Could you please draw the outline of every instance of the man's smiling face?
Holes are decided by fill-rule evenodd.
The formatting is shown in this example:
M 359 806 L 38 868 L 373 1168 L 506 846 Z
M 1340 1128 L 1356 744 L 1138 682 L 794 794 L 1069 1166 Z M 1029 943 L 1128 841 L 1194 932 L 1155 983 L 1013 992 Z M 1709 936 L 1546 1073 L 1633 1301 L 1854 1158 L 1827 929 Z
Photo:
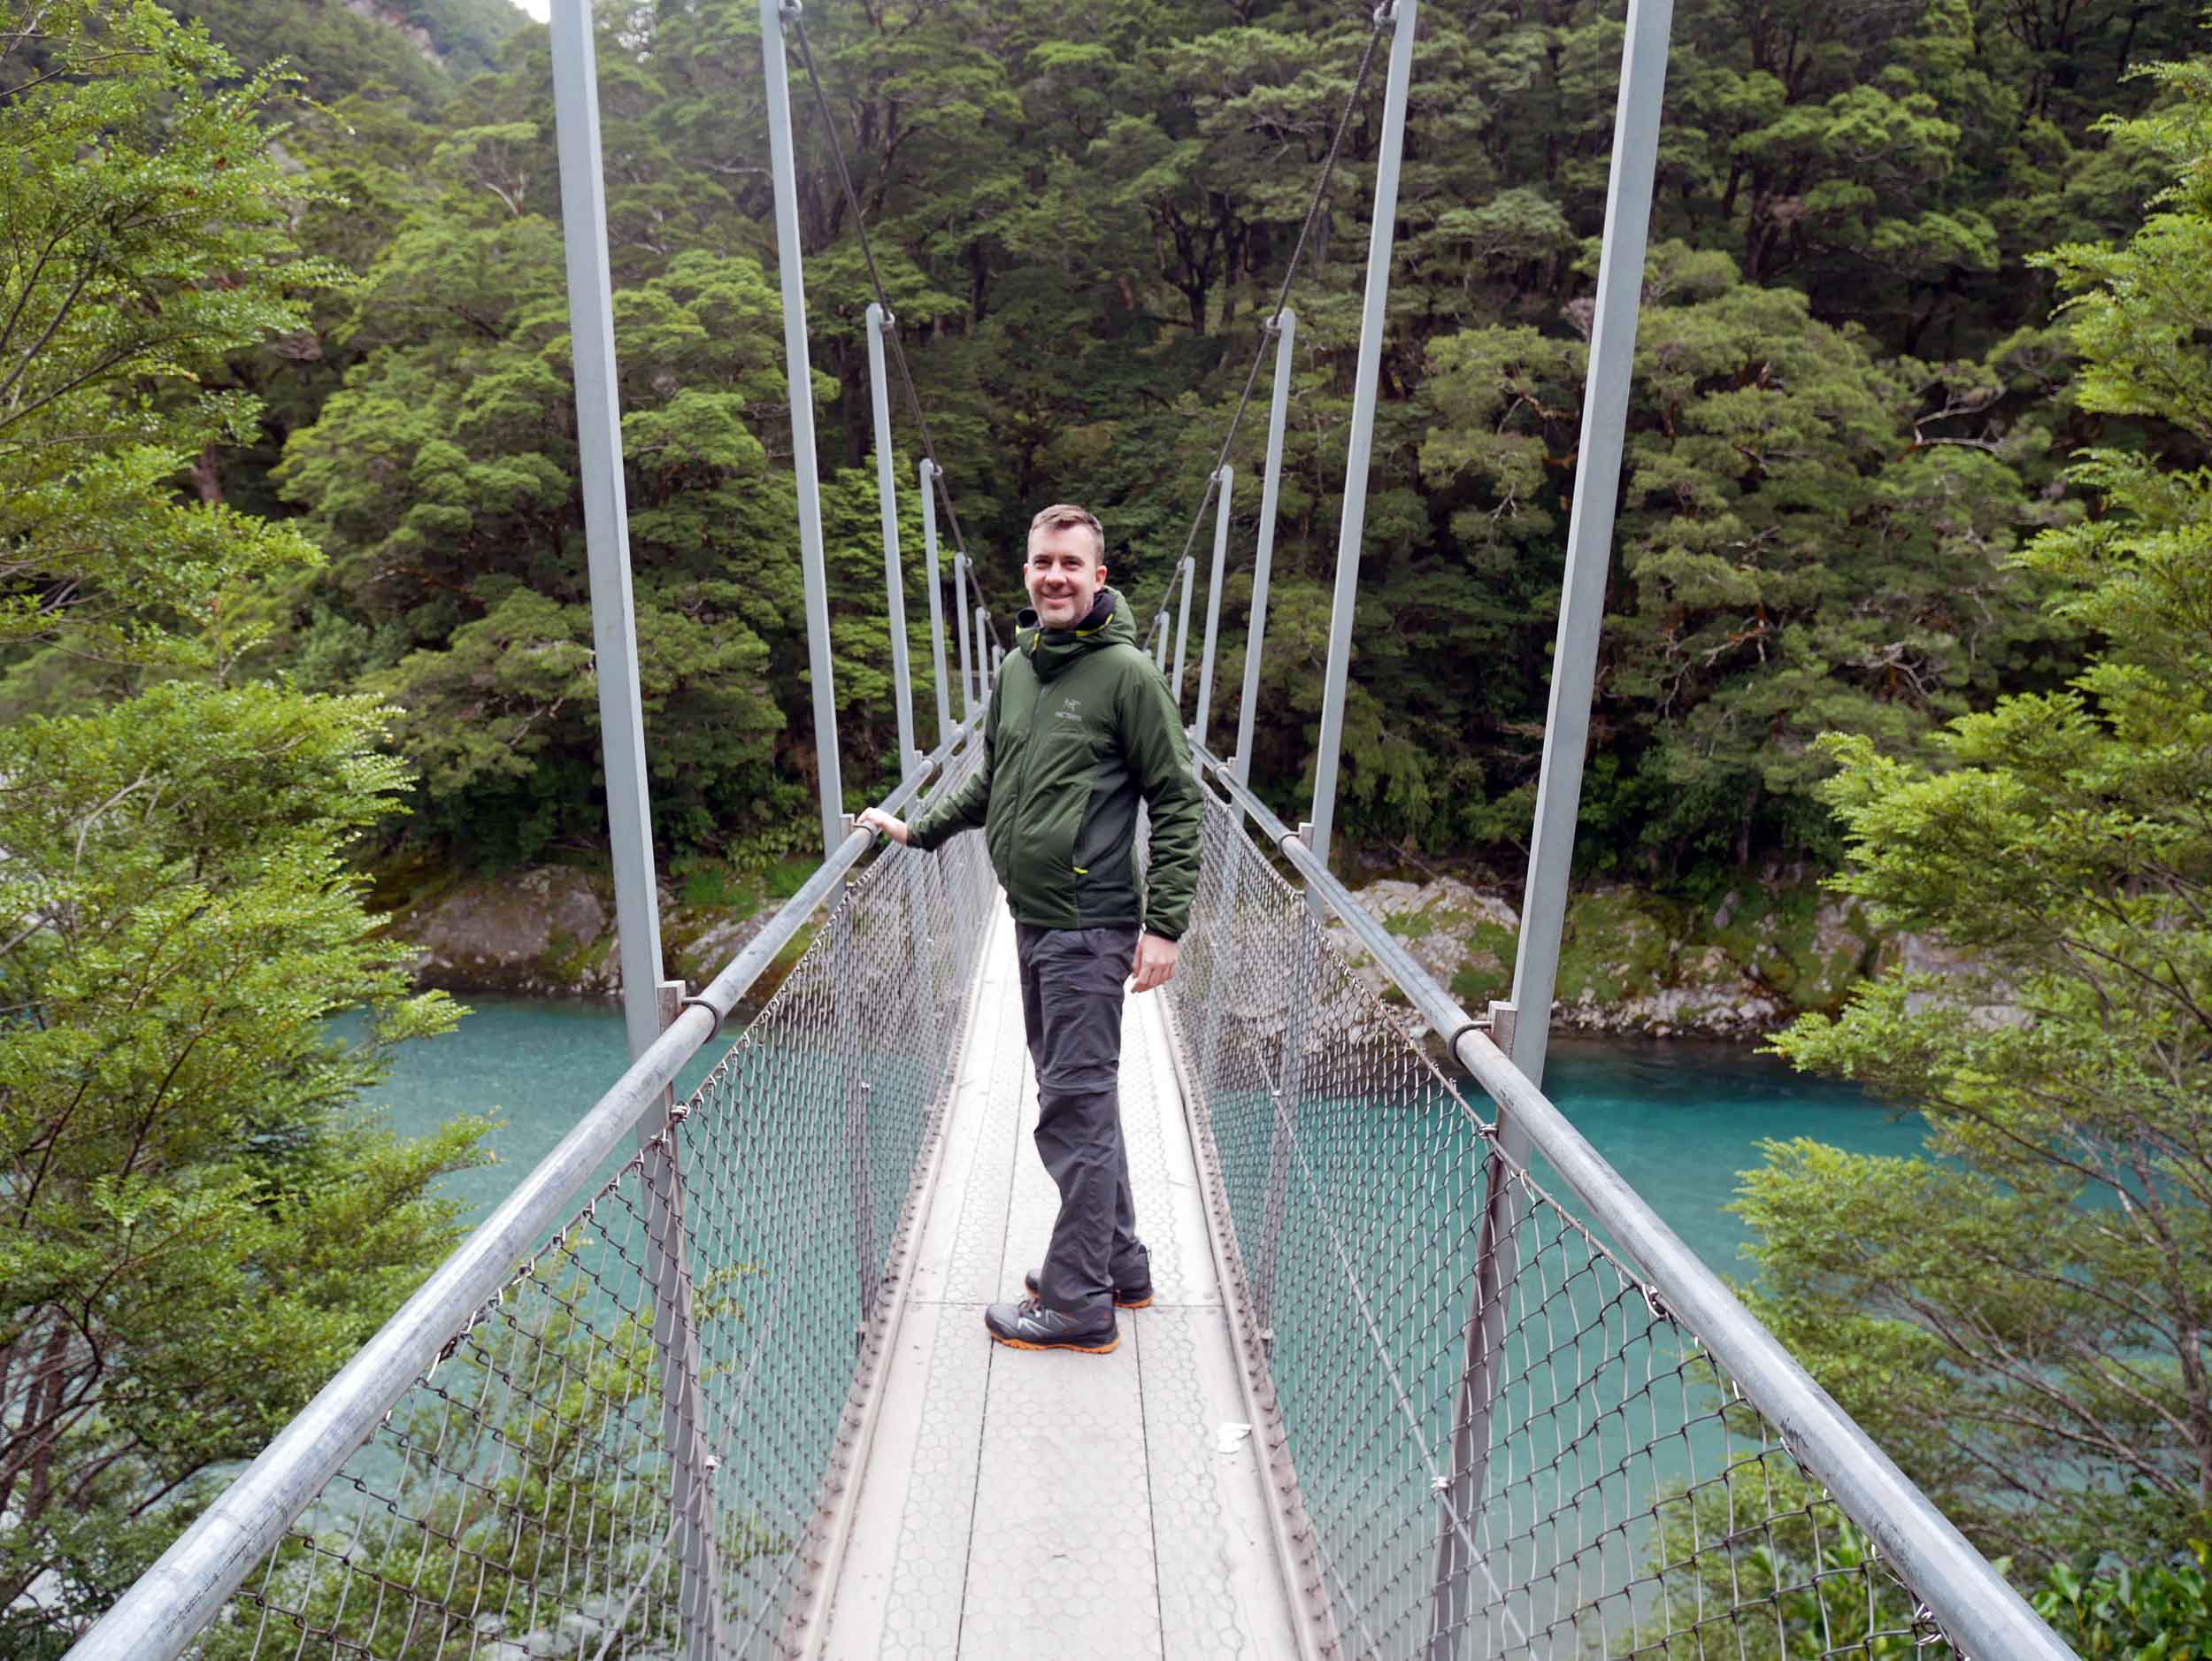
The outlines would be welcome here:
M 1087 525 L 1048 525 L 1032 531 L 1024 581 L 1042 627 L 1061 630 L 1072 629 L 1087 617 L 1106 577 L 1096 534 Z

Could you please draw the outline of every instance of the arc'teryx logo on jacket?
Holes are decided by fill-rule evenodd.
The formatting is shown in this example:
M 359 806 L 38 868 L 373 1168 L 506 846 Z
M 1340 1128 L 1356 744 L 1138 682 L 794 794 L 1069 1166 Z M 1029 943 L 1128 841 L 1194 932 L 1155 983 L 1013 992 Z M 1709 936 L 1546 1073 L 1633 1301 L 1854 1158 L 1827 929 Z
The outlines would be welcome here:
M 1073 630 L 1041 630 L 1025 611 L 1017 630 L 1018 652 L 1005 661 L 986 714 L 984 765 L 950 796 L 911 823 L 909 842 L 926 850 L 966 828 L 983 826 L 992 862 L 1016 920 L 1052 929 L 1136 924 L 1165 939 L 1179 940 L 1187 925 L 1197 875 L 1202 806 L 1187 738 L 1162 675 L 1137 645 L 1133 617 L 1118 593 L 1102 588 L 1089 615 Z M 1139 799 L 1150 810 L 1150 869 L 1138 870 L 1134 838 Z

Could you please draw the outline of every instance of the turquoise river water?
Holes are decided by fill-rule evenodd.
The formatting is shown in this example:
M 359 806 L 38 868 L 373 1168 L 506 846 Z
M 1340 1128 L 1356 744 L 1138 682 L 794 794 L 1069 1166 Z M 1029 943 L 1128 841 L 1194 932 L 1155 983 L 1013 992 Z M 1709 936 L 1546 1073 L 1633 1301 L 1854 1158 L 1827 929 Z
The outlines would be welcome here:
M 1716 1269 L 1738 1273 L 1745 1227 L 1728 1210 L 1741 1170 L 1760 1163 L 1757 1143 L 1763 1138 L 1810 1135 L 1860 1151 L 1903 1154 L 1918 1150 L 1921 1131 L 1917 1119 L 1870 1101 L 1854 1087 L 1801 1077 L 1778 1060 L 1735 1046 L 1688 1042 L 1556 1040 L 1546 1083 L 1554 1100 L 1670 1225 Z M 623 1027 L 616 1007 L 601 1003 L 475 997 L 468 1000 L 473 1011 L 451 1034 L 408 1047 L 387 1084 L 376 1095 L 400 1131 L 419 1134 L 455 1115 L 477 1111 L 503 1121 L 488 1140 L 496 1163 L 448 1178 L 449 1188 L 479 1218 L 549 1150 L 624 1068 Z M 687 1088 L 704 1066 L 696 1063 L 684 1080 Z

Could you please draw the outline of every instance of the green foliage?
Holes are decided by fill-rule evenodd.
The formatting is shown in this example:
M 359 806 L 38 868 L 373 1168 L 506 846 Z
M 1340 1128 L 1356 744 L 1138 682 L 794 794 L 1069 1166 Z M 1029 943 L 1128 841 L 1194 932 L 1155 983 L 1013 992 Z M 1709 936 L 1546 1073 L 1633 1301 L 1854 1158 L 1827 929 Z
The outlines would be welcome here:
M 1952 1661 L 1955 1652 L 1936 1630 L 1916 1621 L 1916 1600 L 1886 1565 L 1875 1542 L 1789 1460 L 1773 1455 L 1735 1463 L 1718 1479 L 1665 1496 L 1656 1507 L 1660 1559 L 1654 1566 L 1661 1594 L 1639 1637 L 1650 1654 L 1672 1661 L 1694 1661 L 1723 1650 L 1745 1661 L 1812 1661 L 1843 1654 L 1877 1661 Z
M 2036 605 L 2040 580 L 2008 556 L 2065 509 L 2048 494 L 2058 451 L 2085 434 L 2030 251 L 2128 227 L 2151 171 L 2143 149 L 2093 120 L 2150 96 L 2123 72 L 2187 40 L 2185 8 L 1757 5 L 1698 3 L 1678 19 L 1584 853 L 1594 866 L 1689 884 L 1774 852 L 1834 857 L 1818 732 L 1863 733 L 1888 754 L 1925 757 L 1931 731 L 2003 691 L 2062 681 L 2079 625 Z M 374 685 L 398 699 L 426 763 L 412 835 L 498 864 L 596 841 L 594 704 L 578 621 L 582 569 L 544 34 L 448 3 L 359 19 L 337 7 L 207 0 L 197 10 L 253 64 L 290 49 L 319 96 L 288 139 L 313 191 L 302 231 L 364 285 L 318 299 L 296 352 L 232 354 L 231 373 L 290 441 L 205 460 L 210 480 L 240 502 L 300 510 L 335 563 L 249 619 L 273 632 L 265 657 L 320 688 Z M 1303 0 L 1220 14 L 1184 4 L 980 11 L 963 1 L 812 19 L 831 108 L 986 586 L 1018 604 L 1010 550 L 1041 496 L 1082 496 L 1107 513 L 1115 577 L 1141 598 L 1158 591 L 1291 248 L 1366 27 Z M 1440 850 L 1509 850 L 1525 833 L 1567 515 L 1619 27 L 1591 4 L 1504 18 L 1428 8 L 1422 23 L 1341 792 L 1347 833 Z M 674 850 L 772 857 L 803 798 L 811 746 L 781 431 L 779 319 L 757 263 L 768 243 L 756 12 L 737 0 L 606 17 L 599 42 L 639 609 L 672 654 L 649 708 Z M 1356 314 L 1352 288 L 1376 133 L 1360 119 L 1310 242 L 1255 763 L 1263 789 L 1286 803 L 1300 790 L 1315 727 Z M 890 686 L 875 566 L 857 227 L 832 189 L 825 128 L 807 112 L 798 135 L 849 777 L 887 771 Z M 1258 422 L 1248 424 L 1225 617 L 1221 685 L 1237 684 Z M 418 88 L 376 53 L 422 54 L 394 21 L 423 25 L 468 85 Z M 550 604 L 513 611 L 509 579 Z
M 73 656 L 106 663 L 220 661 L 242 642 L 210 620 L 227 586 L 316 558 L 295 530 L 234 513 L 216 496 L 180 503 L 169 488 L 177 473 L 256 427 L 258 401 L 204 385 L 233 351 L 302 326 L 304 296 L 343 281 L 335 266 L 296 254 L 281 229 L 304 193 L 284 175 L 250 116 L 283 82 L 271 71 L 225 88 L 235 68 L 223 51 L 153 6 L 67 0 L 0 42 L 0 73 L 29 81 L 0 108 L 0 457 L 10 487 L 0 499 L 0 648 L 64 641 Z
M 2186 8 L 1835 4 L 1691 3 L 1678 18 L 1584 850 L 1593 866 L 1688 886 L 1775 854 L 1832 862 L 1840 850 L 1815 789 L 1833 765 L 1812 740 L 1832 729 L 1916 757 L 1948 718 L 2063 679 L 2078 639 L 2009 555 L 2067 510 L 2049 491 L 2062 450 L 2085 435 L 2031 251 L 2128 228 L 2151 176 L 2140 150 L 2093 127 L 2150 96 L 2123 72 L 2187 40 Z M 847 770 L 856 791 L 889 771 L 891 690 L 876 563 L 858 228 L 831 181 L 830 132 L 847 157 L 979 575 L 1009 611 L 1021 604 L 1011 552 L 1041 499 L 1079 497 L 1104 512 L 1113 577 L 1143 604 L 1161 593 L 1294 245 L 1368 25 L 1310 0 L 1217 8 L 1124 0 L 1084 9 L 956 1 L 810 19 L 830 104 L 826 127 L 800 79 L 801 238 L 807 262 Z M 331 81 L 298 130 L 311 179 L 361 205 L 304 220 L 312 244 L 365 279 L 318 308 L 315 358 L 236 367 L 270 398 L 289 442 L 230 471 L 241 496 L 301 510 L 334 563 L 256 620 L 274 629 L 267 658 L 322 688 L 374 685 L 398 699 L 426 765 L 412 835 L 497 864 L 599 838 L 590 665 L 577 663 L 582 564 L 545 39 L 526 27 L 436 113 L 392 80 Z M 1620 26 L 1591 0 L 1520 14 L 1425 9 L 1417 61 L 1339 806 L 1348 838 L 1509 856 L 1525 834 L 1568 511 Z M 671 850 L 759 862 L 794 842 L 812 758 L 780 382 L 756 9 L 733 0 L 609 12 L 598 44 L 639 615 L 685 658 L 647 693 L 656 755 L 686 752 L 655 781 Z M 1254 759 L 1262 790 L 1286 805 L 1302 790 L 1317 718 L 1376 124 L 1362 109 L 1291 298 L 1302 323 Z M 1217 685 L 1239 685 L 1260 423 L 1251 413 L 1232 458 L 1240 472 Z M 514 612 L 506 579 L 550 604 Z
M 1741 1209 L 1757 1228 L 1763 1306 L 1782 1336 L 1905 1465 L 2003 1548 L 2050 1558 L 2086 1548 L 2148 1560 L 2204 1532 L 2212 1478 L 2211 1406 L 2198 1311 L 2212 1296 L 2212 1174 L 2203 1133 L 2212 1083 L 2212 929 L 2203 907 L 2212 847 L 2212 471 L 2162 465 L 2155 451 L 2086 450 L 2073 473 L 2097 512 L 2039 536 L 2024 562 L 2058 587 L 2055 610 L 2101 642 L 2087 668 L 2058 691 L 2008 696 L 1935 735 L 1936 766 L 1885 757 L 1863 735 L 1830 743 L 1841 771 L 1824 792 L 1845 824 L 1853 864 L 1835 886 L 1867 903 L 1878 924 L 1927 936 L 1942 967 L 1897 968 L 1862 992 L 1840 1018 L 1801 1019 L 1778 1042 L 1797 1065 L 1860 1079 L 1928 1115 L 1931 1158 L 1872 1160 L 1803 1142 L 1780 1145 L 1747 1180 Z M 2164 73 L 2174 100 L 2121 135 L 2161 155 L 2177 181 L 2142 233 L 2123 246 L 2067 247 L 2050 258 L 2065 288 L 2085 407 L 2160 422 L 2164 448 L 2200 456 L 2212 432 L 2199 354 L 2175 349 L 2205 324 L 2205 290 L 2172 281 L 2212 257 L 2212 79 L 2201 63 Z
M 446 1396 L 503 1403 L 491 1471 L 468 1468 L 468 1453 L 490 1446 L 456 1430 L 468 1417 L 443 1400 L 401 1414 L 374 1452 L 399 1459 L 393 1520 L 359 1532 L 349 1517 L 332 1518 L 314 1549 L 295 1535 L 280 1546 L 270 1571 L 271 1598 L 355 1653 L 390 1661 L 434 1661 L 484 1642 L 542 1642 L 556 1620 L 590 1623 L 595 1644 L 618 1624 L 626 1648 L 675 1651 L 683 1642 L 675 1563 L 663 1547 L 674 1473 L 660 1434 L 663 1348 L 654 1341 L 652 1307 L 619 1314 L 606 1296 L 605 1275 L 583 1269 L 573 1237 L 541 1254 L 536 1283 L 512 1294 L 545 1306 L 528 1324 L 499 1318 L 474 1330 L 439 1375 Z M 716 1546 L 726 1574 L 757 1554 L 787 1552 L 790 1541 L 725 1501 L 715 1513 Z M 703 1318 L 742 1320 L 733 1289 L 757 1269 L 745 1265 L 701 1283 L 696 1305 Z M 216 1629 L 207 1648 L 208 1661 L 249 1661 L 257 1647 L 254 1623 Z M 537 1388 L 486 1393 L 488 1377 L 531 1380 Z M 362 1596 L 365 1584 L 380 1587 L 387 1596 Z
M 297 72 L 309 96 L 329 103 L 360 94 L 402 99 L 419 119 L 434 116 L 468 77 L 495 67 L 504 42 L 527 26 L 527 19 L 508 0 L 383 0 L 358 10 L 338 0 L 302 0 L 296 4 L 271 5 L 257 0 L 180 0 L 166 8 L 185 20 L 199 23 L 250 69 L 257 71 L 281 61 Z
M 2101 1573 L 2093 1558 L 2078 1565 L 2054 1564 L 2048 1571 L 2047 1587 L 2032 1597 L 2036 1609 L 2085 1661 L 2202 1661 L 2212 1653 L 2212 1596 L 2208 1594 L 2207 1569 L 2212 1549 L 2200 1540 L 2190 1542 L 2188 1559 L 2154 1562 L 2138 1569 L 2124 1565 Z
M 254 1454 L 383 1320 L 453 1240 L 453 1207 L 431 1194 L 440 1175 L 473 1161 L 480 1122 L 459 1119 L 433 1138 L 403 1143 L 357 1104 L 399 1042 L 449 1027 L 457 1011 L 442 995 L 410 993 L 403 948 L 375 937 L 349 856 L 361 834 L 393 811 L 409 773 L 386 750 L 385 712 L 372 696 L 320 696 L 239 679 L 259 584 L 318 561 L 304 536 L 228 507 L 213 487 L 216 450 L 256 430 L 257 400 L 208 386 L 231 352 L 299 330 L 309 295 L 337 288 L 342 274 L 293 245 L 289 219 L 313 195 L 286 177 L 257 118 L 283 83 L 272 71 L 242 77 L 223 51 L 149 4 L 0 6 L 0 650 L 13 665 L 0 771 L 0 1649 L 57 1652 L 189 1520 L 212 1468 Z M 365 1005 L 371 1036 L 349 1049 L 324 1036 L 328 1016 Z M 188 466 L 196 500 L 176 496 Z
M 530 858 L 549 844 L 599 834 L 597 704 L 559 239 L 549 221 L 506 209 L 523 191 L 521 163 L 484 159 L 528 128 L 446 147 L 434 166 L 483 172 L 505 190 L 456 191 L 474 227 L 461 237 L 404 232 L 362 285 L 357 327 L 389 342 L 355 368 L 311 428 L 294 434 L 277 477 L 332 558 L 330 569 L 303 591 L 288 659 L 317 686 L 373 685 L 400 706 L 399 742 L 424 767 L 425 825 L 493 861 Z M 790 742 L 775 690 L 798 681 L 805 659 L 794 496 L 788 481 L 764 472 L 764 446 L 753 429 L 784 400 L 770 287 L 754 259 L 695 252 L 618 300 L 618 347 L 626 365 L 625 437 L 637 631 L 657 826 L 681 846 L 715 847 L 783 829 L 797 800 L 779 762 Z M 862 588 L 833 614 L 849 672 L 841 678 L 841 704 L 879 722 L 887 711 L 887 641 Z M 873 493 L 856 473 L 825 493 L 837 569 L 850 591 L 867 568 L 864 527 L 874 527 Z
M 1998 367 L 1922 365 L 1879 356 L 1865 333 L 1816 322 L 1800 293 L 1746 284 L 1729 259 L 1673 242 L 1654 250 L 1639 339 L 1620 538 L 1627 581 L 1617 588 L 1606 705 L 1642 756 L 1634 775 L 1609 774 L 1649 848 L 1697 846 L 1741 865 L 1772 836 L 1754 834 L 1776 802 L 1801 797 L 1827 771 L 1813 741 L 1824 732 L 1863 732 L 1893 752 L 1915 750 L 1935 723 L 1993 695 L 2000 665 L 2016 665 L 2052 627 L 2032 611 L 2030 584 L 2009 563 L 2015 527 L 2034 518 L 2019 465 L 2041 454 L 2049 435 L 2032 421 L 1986 443 L 1938 436 L 1943 418 L 1987 405 L 2002 386 Z M 1421 446 L 1424 477 L 1461 496 L 1460 532 L 1508 550 L 1560 530 L 1549 476 L 1578 424 L 1586 349 L 1517 325 L 1466 329 L 1431 346 L 1429 394 L 1442 421 Z
M 0 1587 L 11 1602 L 42 1573 L 57 1574 L 72 1610 L 102 1605 L 180 1522 L 162 1502 L 190 1492 L 199 1472 L 254 1453 L 375 1327 L 451 1241 L 452 1206 L 428 1195 L 440 1173 L 472 1161 L 481 1122 L 462 1119 L 423 1142 L 401 1142 L 353 1105 L 400 1041 L 448 1028 L 457 1012 L 442 994 L 410 995 L 402 946 L 370 937 L 343 847 L 389 808 L 404 773 L 380 754 L 371 703 L 173 681 L 87 716 L 25 720 L 0 732 L 0 912 L 10 930 L 0 961 L 0 1124 L 9 1227 L 0 1236 L 0 1395 L 10 1409 L 0 1450 Z M 373 1037 L 349 1050 L 323 1036 L 326 1017 L 361 1004 L 373 1011 Z

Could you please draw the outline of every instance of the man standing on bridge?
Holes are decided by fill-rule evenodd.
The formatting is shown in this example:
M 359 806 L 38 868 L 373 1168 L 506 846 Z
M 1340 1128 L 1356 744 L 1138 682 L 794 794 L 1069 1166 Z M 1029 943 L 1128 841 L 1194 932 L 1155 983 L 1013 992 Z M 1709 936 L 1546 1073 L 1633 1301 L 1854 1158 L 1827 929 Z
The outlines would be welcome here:
M 1026 1034 L 1039 1086 L 1038 1150 L 1063 1200 L 1046 1257 L 1020 1303 L 990 1304 L 984 1319 L 992 1339 L 1016 1348 L 1110 1352 L 1118 1344 L 1115 1309 L 1144 1307 L 1152 1297 L 1148 1251 L 1138 1238 L 1117 1096 L 1124 985 L 1143 994 L 1173 976 L 1198 873 L 1202 799 L 1179 716 L 1159 670 L 1139 647 L 1128 604 L 1107 584 L 1100 521 L 1083 508 L 1061 504 L 1039 511 L 1029 530 L 1025 581 L 1034 609 L 1018 619 L 1016 654 L 1007 658 L 988 702 L 981 765 L 961 788 L 910 825 L 872 808 L 857 822 L 924 851 L 979 825 L 1016 923 Z M 1134 834 L 1140 796 L 1150 811 L 1149 872 L 1138 869 Z

